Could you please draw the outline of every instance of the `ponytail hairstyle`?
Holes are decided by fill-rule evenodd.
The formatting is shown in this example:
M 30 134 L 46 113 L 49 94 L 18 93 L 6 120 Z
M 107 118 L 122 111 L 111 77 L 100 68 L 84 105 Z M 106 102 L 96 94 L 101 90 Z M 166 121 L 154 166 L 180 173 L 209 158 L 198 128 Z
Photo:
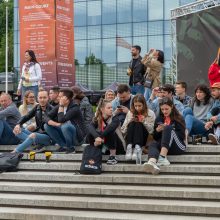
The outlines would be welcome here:
M 93 118 L 93 122 L 96 123 L 98 123 L 98 127 L 101 128 L 102 124 L 103 116 L 103 114 L 101 110 L 109 103 L 110 103 L 112 102 L 105 99 L 101 98 L 99 102 L 95 113 L 95 117 Z

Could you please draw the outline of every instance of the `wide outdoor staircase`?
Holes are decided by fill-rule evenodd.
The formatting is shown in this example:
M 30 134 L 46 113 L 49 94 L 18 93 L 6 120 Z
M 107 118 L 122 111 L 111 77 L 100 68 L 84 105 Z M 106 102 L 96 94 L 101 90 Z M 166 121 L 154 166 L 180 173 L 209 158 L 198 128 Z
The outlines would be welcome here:
M 125 162 L 124 156 L 118 156 L 119 163 L 113 166 L 104 164 L 108 156 L 103 156 L 103 174 L 99 175 L 80 175 L 78 172 L 81 160 L 83 147 L 77 147 L 77 154 L 59 154 L 53 153 L 50 163 L 46 163 L 44 153 L 36 154 L 36 162 L 30 162 L 26 152 L 18 168 L 19 172 L 0 173 L 0 219 L 63 220 L 117 220 L 126 219 L 143 220 L 150 219 L 154 220 L 158 219 L 181 220 L 185 219 L 192 220 L 220 219 L 220 146 L 205 145 L 189 146 L 185 155 L 177 156 L 169 156 L 171 165 L 166 167 L 162 167 L 160 175 L 155 176 L 143 173 L 143 166 L 130 162 Z M 0 146 L 0 152 L 14 150 L 13 146 Z M 143 160 L 147 161 L 147 156 L 143 154 Z

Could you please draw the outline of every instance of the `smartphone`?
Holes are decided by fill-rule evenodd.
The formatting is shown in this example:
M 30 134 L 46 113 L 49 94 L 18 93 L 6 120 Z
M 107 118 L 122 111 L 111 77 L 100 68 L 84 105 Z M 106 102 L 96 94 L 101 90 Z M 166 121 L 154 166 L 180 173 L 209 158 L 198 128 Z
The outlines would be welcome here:
M 117 108 L 122 109 L 123 107 L 124 106 L 121 105 L 117 106 Z

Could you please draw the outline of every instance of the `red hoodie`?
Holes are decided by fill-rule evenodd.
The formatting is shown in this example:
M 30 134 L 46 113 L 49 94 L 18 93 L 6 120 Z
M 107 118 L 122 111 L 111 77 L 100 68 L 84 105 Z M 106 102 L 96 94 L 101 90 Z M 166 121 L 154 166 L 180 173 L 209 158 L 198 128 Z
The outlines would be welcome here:
M 219 82 L 220 82 L 220 66 L 218 64 L 214 63 L 210 66 L 208 73 L 208 77 L 210 84 L 211 87 L 214 83 Z

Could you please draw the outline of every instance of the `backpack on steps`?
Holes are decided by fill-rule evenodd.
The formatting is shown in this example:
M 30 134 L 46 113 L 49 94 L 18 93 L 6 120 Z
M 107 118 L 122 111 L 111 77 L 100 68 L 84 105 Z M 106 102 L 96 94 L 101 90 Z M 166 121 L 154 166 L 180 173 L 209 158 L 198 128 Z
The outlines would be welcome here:
M 19 153 L 4 153 L 0 154 L 0 172 L 15 171 L 17 170 L 17 167 L 20 161 L 23 156 L 23 154 Z
M 86 146 L 83 152 L 82 161 L 80 169 L 80 173 L 83 174 L 101 174 L 102 164 L 102 153 L 100 148 L 93 146 L 87 145 L 89 146 Z

